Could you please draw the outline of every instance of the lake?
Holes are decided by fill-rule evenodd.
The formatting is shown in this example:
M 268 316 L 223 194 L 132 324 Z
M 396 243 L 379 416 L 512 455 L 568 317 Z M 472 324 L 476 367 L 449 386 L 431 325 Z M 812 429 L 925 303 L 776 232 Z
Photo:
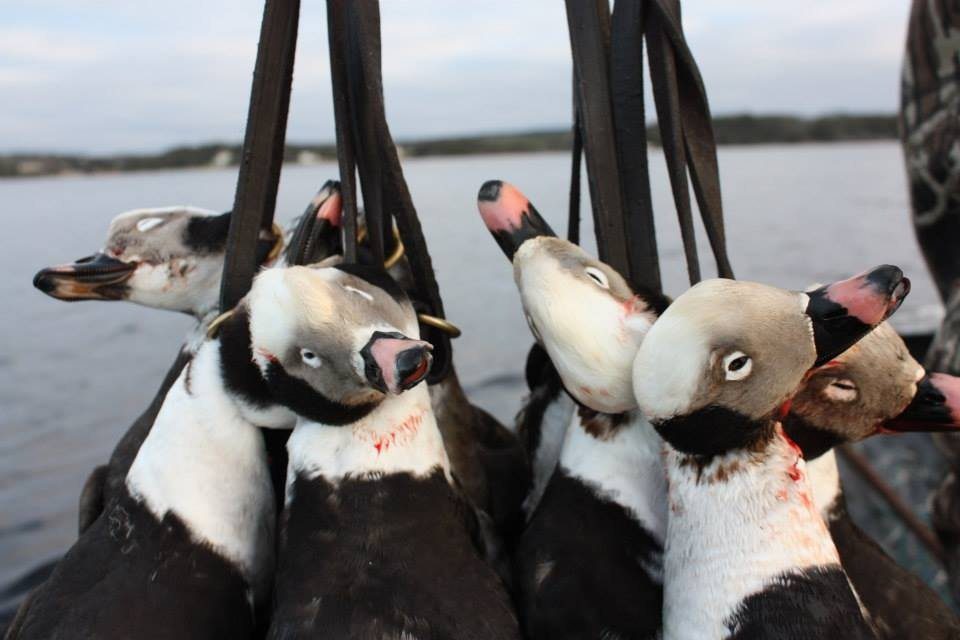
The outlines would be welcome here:
M 0 252 L 0 295 L 5 301 L 0 320 L 0 586 L 42 560 L 58 556 L 76 537 L 77 496 L 90 468 L 105 461 L 118 438 L 149 402 L 192 322 L 190 318 L 120 303 L 89 302 L 66 304 L 34 291 L 30 281 L 38 268 L 88 255 L 101 246 L 110 219 L 121 211 L 136 208 L 186 203 L 223 211 L 232 206 L 236 169 L 206 169 L 129 174 L 0 180 L 5 251 Z M 901 150 L 895 142 L 729 147 L 719 150 L 730 257 L 738 277 L 795 288 L 843 277 L 883 262 L 899 264 L 913 281 L 913 291 L 893 322 L 902 332 L 934 328 L 942 311 L 912 233 Z M 525 390 L 520 374 L 531 339 L 521 313 L 509 265 L 481 223 L 475 204 L 476 189 L 487 179 L 502 178 L 519 186 L 557 231 L 565 229 L 570 159 L 564 153 L 415 159 L 404 161 L 406 176 L 427 236 L 449 318 L 465 332 L 455 343 L 457 368 L 473 400 L 510 423 Z M 943 471 L 925 436 L 871 442 L 866 448 L 886 476 L 909 492 L 908 501 L 925 514 L 927 496 Z M 939 586 L 943 580 L 918 546 L 888 515 L 885 506 L 845 474 L 855 517 L 904 562 Z M 670 294 L 682 292 L 687 282 L 670 190 L 660 152 L 651 157 L 653 194 L 665 285 Z M 300 213 L 321 183 L 338 174 L 334 163 L 284 168 L 276 217 L 282 224 Z M 700 239 L 701 260 L 707 273 L 714 273 L 704 235 Z M 592 237 L 592 226 L 585 213 L 584 237 Z

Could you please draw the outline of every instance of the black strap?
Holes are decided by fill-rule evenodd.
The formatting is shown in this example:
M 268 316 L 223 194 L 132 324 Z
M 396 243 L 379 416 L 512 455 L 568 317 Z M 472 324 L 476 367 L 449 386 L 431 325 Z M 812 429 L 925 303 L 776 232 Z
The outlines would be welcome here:
M 643 80 L 643 53 L 644 3 L 639 0 L 620 0 L 615 3 L 612 18 L 611 45 L 611 90 L 621 184 L 623 194 L 630 269 L 627 276 L 634 285 L 656 293 L 662 292 L 662 288 L 649 179 Z
M 237 185 L 228 234 L 220 297 L 220 307 L 224 310 L 232 308 L 247 293 L 257 269 L 257 241 L 261 231 L 267 232 L 271 229 L 283 156 L 299 16 L 299 0 L 266 0 L 254 73 L 244 142 L 241 154 Z
M 401 167 L 398 154 L 387 124 L 382 89 L 379 4 L 376 0 L 327 0 L 330 30 L 331 66 L 339 66 L 332 74 L 339 146 L 342 137 L 350 137 L 363 192 L 365 214 L 375 260 L 382 260 L 385 234 L 394 219 L 404 245 L 414 283 L 414 303 L 419 312 L 443 318 L 444 310 L 426 242 Z M 427 382 L 434 383 L 444 379 L 453 359 L 449 336 L 441 330 L 421 324 L 421 335 L 433 345 L 434 364 Z M 341 181 L 347 183 L 344 160 L 341 156 Z M 344 196 L 344 214 L 349 214 Z
M 689 192 L 688 170 L 703 222 L 721 276 L 733 277 L 726 250 L 715 141 L 706 94 L 699 71 L 682 33 L 679 0 L 616 0 L 613 12 L 612 34 L 606 2 L 591 3 L 568 0 L 567 6 L 575 73 L 581 76 L 587 69 L 594 81 L 578 82 L 575 93 L 579 105 L 591 107 L 580 123 L 593 200 L 595 221 L 605 220 L 596 227 L 600 255 L 636 283 L 659 292 L 660 279 L 648 175 L 643 87 L 642 37 L 646 37 L 650 58 L 651 78 L 662 142 L 676 206 L 691 284 L 701 278 Z M 619 176 L 624 223 L 606 219 L 619 215 L 603 202 L 597 202 L 598 180 L 601 194 L 612 192 L 613 175 Z M 611 233 L 619 228 L 627 242 L 625 267 L 609 260 Z M 597 43 L 609 42 L 610 86 L 604 90 L 605 60 L 596 59 L 602 49 Z M 610 96 L 613 120 L 604 117 L 604 92 Z M 610 149 L 617 149 L 616 166 L 609 160 Z M 613 256 L 622 250 L 614 238 Z
M 573 113 L 574 119 L 572 138 L 572 151 L 567 234 L 567 240 L 575 244 L 579 244 L 580 240 L 581 179 L 582 153 L 582 141 L 580 117 L 579 110 L 574 99 Z
M 651 0 L 653 9 L 662 19 L 663 31 L 671 43 L 676 60 L 676 71 L 680 105 L 679 113 L 683 128 L 687 160 L 694 190 L 701 216 L 717 264 L 718 276 L 733 278 L 733 272 L 727 255 L 716 145 L 710 110 L 705 87 L 697 65 L 683 35 L 679 0 Z
M 576 82 L 575 97 L 581 120 L 581 130 L 585 152 L 589 186 L 600 259 L 624 274 L 630 273 L 628 245 L 626 235 L 617 151 L 609 82 L 608 56 L 610 35 L 610 16 L 607 0 L 566 0 L 567 13 Z

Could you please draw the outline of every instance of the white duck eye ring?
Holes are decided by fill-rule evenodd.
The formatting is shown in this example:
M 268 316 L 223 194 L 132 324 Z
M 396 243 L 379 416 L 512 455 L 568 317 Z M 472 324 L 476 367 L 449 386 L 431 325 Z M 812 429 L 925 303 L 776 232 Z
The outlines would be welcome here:
M 601 270 L 592 266 L 587 266 L 584 270 L 587 276 L 591 278 L 597 285 L 604 289 L 609 289 L 609 282 L 606 274 Z
M 313 368 L 317 368 L 321 366 L 322 361 L 316 353 L 308 349 L 302 348 L 300 352 L 302 360 L 305 364 Z
M 749 376 L 752 370 L 752 359 L 744 353 L 740 351 L 734 351 L 724 357 L 723 362 L 726 380 L 731 381 L 736 381 L 741 380 Z
M 858 396 L 858 391 L 856 386 L 851 380 L 843 378 L 837 378 L 832 381 L 823 390 L 826 397 L 831 400 L 839 402 L 853 402 Z

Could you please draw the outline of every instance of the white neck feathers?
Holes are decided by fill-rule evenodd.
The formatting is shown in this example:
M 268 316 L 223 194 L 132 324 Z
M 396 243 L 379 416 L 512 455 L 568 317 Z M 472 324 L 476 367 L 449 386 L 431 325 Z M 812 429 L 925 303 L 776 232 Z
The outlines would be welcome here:
M 821 516 L 825 521 L 829 522 L 835 505 L 841 494 L 841 488 L 838 467 L 834 450 L 830 450 L 817 458 L 806 463 L 807 470 L 814 502 Z
M 218 343 L 209 340 L 200 349 L 170 389 L 148 436 L 142 445 L 125 480 L 129 492 L 159 519 L 169 512 L 183 520 L 195 541 L 208 544 L 236 565 L 247 578 L 257 596 L 267 593 L 272 568 L 275 507 L 263 440 L 255 424 L 246 419 L 238 406 L 223 388 Z
M 664 638 L 724 637 L 730 633 L 724 625 L 744 598 L 765 588 L 784 572 L 818 566 L 839 565 L 838 556 L 829 533 L 814 504 L 799 448 L 785 438 L 778 424 L 776 435 L 762 452 L 736 451 L 716 458 L 700 469 L 686 456 L 667 446 L 666 464 L 669 478 L 669 521 L 665 553 Z
M 327 425 L 300 419 L 288 443 L 289 463 L 287 502 L 292 498 L 290 479 L 300 475 L 310 478 L 318 476 L 335 483 L 348 476 L 353 478 L 395 473 L 409 473 L 417 477 L 424 477 L 440 467 L 450 479 L 450 465 L 432 409 L 427 384 L 421 384 L 397 396 L 389 396 L 377 408 L 356 423 L 340 426 Z
M 624 507 L 659 543 L 663 544 L 667 527 L 666 480 L 662 459 L 663 442 L 651 425 L 638 411 L 633 411 L 627 421 L 606 437 L 598 437 L 589 433 L 582 423 L 578 412 L 573 413 L 560 456 L 560 466 L 567 474 L 584 482 L 599 492 L 603 497 Z

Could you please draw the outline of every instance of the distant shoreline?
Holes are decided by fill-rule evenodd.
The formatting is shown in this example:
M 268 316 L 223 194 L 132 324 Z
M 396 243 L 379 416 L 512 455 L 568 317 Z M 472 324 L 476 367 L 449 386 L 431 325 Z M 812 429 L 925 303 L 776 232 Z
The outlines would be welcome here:
M 714 129 L 718 145 L 888 140 L 897 138 L 897 119 L 894 115 L 845 114 L 808 118 L 774 115 L 735 115 L 714 117 Z M 0 154 L 0 178 L 73 174 L 111 173 L 178 168 L 221 167 L 237 166 L 240 153 L 240 144 L 211 143 L 203 145 L 176 147 L 159 153 L 100 156 L 36 153 Z M 569 151 L 573 136 L 568 128 L 536 131 L 450 137 L 426 140 L 400 141 L 398 145 L 404 157 L 452 156 L 477 154 Z M 287 143 L 284 159 L 286 163 L 309 164 L 337 159 L 333 143 L 308 144 Z M 659 143 L 659 130 L 653 125 L 648 128 L 648 140 L 655 145 Z

